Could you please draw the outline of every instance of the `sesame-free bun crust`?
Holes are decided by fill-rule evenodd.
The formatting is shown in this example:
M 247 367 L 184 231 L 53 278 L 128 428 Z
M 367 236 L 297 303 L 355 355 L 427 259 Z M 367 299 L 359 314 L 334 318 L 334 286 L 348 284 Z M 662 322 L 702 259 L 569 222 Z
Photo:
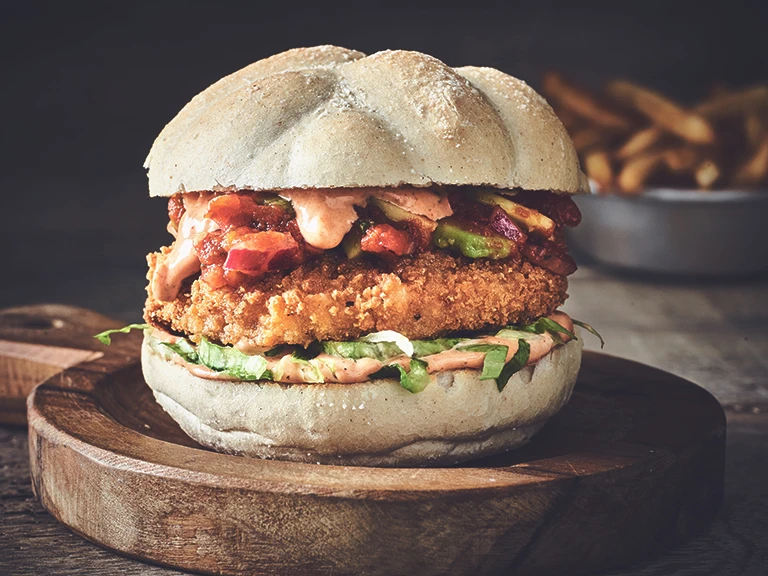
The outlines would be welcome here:
M 577 339 L 556 348 L 538 362 L 513 375 L 501 394 L 493 380 L 480 381 L 478 370 L 457 370 L 433 375 L 431 383 L 420 393 L 413 394 L 403 389 L 395 379 L 381 379 L 355 384 L 280 384 L 269 381 L 249 382 L 204 379 L 193 375 L 184 367 L 164 359 L 153 352 L 146 339 L 141 353 L 144 375 L 156 399 L 189 436 L 201 444 L 220 452 L 309 463 L 374 466 L 416 466 L 453 464 L 516 448 L 526 443 L 569 399 L 580 367 L 582 342 Z
M 386 51 L 369 56 L 333 45 L 290 50 L 256 62 L 224 78 L 194 97 L 157 137 L 146 161 L 151 196 L 166 196 L 185 191 L 248 189 L 260 190 L 451 185 L 471 185 L 578 193 L 589 189 L 568 134 L 546 101 L 524 82 L 492 68 L 466 67 L 453 69 L 431 56 L 411 51 Z

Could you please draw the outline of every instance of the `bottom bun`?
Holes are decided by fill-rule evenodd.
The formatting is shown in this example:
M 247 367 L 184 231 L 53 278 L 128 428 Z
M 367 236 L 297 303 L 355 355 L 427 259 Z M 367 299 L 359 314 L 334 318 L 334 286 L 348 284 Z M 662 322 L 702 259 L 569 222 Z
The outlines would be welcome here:
M 142 351 L 142 363 L 144 376 L 158 402 L 189 436 L 201 444 L 217 451 L 234 454 L 310 463 L 371 466 L 428 466 L 453 464 L 513 449 L 525 444 L 569 399 L 578 374 L 581 360 L 581 340 L 574 340 L 556 348 L 534 365 L 525 368 L 511 377 L 503 391 L 499 392 L 494 380 L 479 380 L 479 370 L 458 370 L 433 374 L 429 385 L 419 394 L 404 390 L 396 379 L 382 379 L 352 384 L 282 384 L 269 381 L 249 382 L 206 379 L 191 374 L 187 369 L 155 354 L 145 339 Z

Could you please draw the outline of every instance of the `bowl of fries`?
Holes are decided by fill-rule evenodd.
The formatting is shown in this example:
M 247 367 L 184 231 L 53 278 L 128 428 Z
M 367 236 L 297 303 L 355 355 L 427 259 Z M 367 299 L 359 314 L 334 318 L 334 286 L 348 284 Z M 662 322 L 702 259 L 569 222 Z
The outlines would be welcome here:
M 569 82 L 555 72 L 544 77 L 542 90 L 570 133 L 584 169 L 590 179 L 594 194 L 576 199 L 585 216 L 582 225 L 572 231 L 571 241 L 576 249 L 599 262 L 615 267 L 663 274 L 706 275 L 751 274 L 768 271 L 768 234 L 764 233 L 768 219 L 768 85 L 733 91 L 720 87 L 698 104 L 688 107 L 648 88 L 621 79 L 608 82 L 600 93 L 592 93 Z

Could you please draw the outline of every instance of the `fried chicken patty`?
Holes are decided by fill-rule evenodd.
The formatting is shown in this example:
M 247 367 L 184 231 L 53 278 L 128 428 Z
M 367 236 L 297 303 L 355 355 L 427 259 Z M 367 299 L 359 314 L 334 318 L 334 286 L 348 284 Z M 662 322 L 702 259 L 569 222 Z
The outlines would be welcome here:
M 199 340 L 203 336 L 213 341 L 249 349 L 287 344 L 309 345 L 314 340 L 346 341 L 380 330 L 395 330 L 412 339 L 429 339 L 460 331 L 471 331 L 529 322 L 555 311 L 566 299 L 567 280 L 529 262 L 520 260 L 471 260 L 439 250 L 400 258 L 393 264 L 363 260 L 348 260 L 331 252 L 288 273 L 274 273 L 249 286 L 213 288 L 195 277 L 188 279 L 174 301 L 164 302 L 154 297 L 150 282 L 145 310 L 146 322 Z M 166 250 L 148 255 L 150 280 L 160 259 L 165 257 Z

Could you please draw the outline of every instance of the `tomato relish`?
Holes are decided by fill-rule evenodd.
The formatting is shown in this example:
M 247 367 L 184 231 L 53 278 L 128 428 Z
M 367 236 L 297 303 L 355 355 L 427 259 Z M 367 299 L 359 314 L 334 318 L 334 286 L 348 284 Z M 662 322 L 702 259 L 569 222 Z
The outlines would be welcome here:
M 452 216 L 435 221 L 382 200 L 356 204 L 354 208 L 357 218 L 336 250 L 344 250 L 349 258 L 366 257 L 388 261 L 419 252 L 449 248 L 471 258 L 523 258 L 560 276 L 575 272 L 576 264 L 567 252 L 563 228 L 579 224 L 582 215 L 570 196 L 544 191 L 521 191 L 509 197 L 483 192 L 481 198 L 456 190 L 447 194 Z M 201 279 L 214 288 L 246 284 L 272 271 L 293 269 L 326 251 L 307 243 L 297 219 L 297 206 L 274 193 L 237 191 L 225 193 L 186 193 L 173 195 L 168 202 L 170 230 L 177 235 L 177 242 L 191 241 L 198 260 Z M 185 227 L 182 222 L 192 205 L 196 206 L 196 222 Z M 180 238 L 187 229 L 195 231 L 189 238 Z M 200 223 L 201 214 L 206 226 Z

